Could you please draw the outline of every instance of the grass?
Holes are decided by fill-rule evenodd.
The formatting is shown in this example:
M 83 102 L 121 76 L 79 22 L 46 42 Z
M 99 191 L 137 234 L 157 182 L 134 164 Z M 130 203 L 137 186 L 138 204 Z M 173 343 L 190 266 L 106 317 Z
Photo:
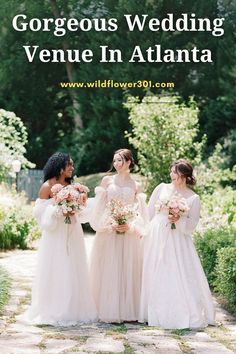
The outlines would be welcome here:
M 129 341 L 126 341 L 122 344 L 124 344 L 125 350 L 124 349 L 124 354 L 131 354 L 135 353 L 134 349 L 132 348 L 128 342 Z
M 171 335 L 172 334 L 179 336 L 182 336 L 187 334 L 191 331 L 190 330 L 189 328 L 185 328 L 183 329 L 176 329 L 171 331 Z
M 116 324 L 115 327 L 111 327 L 113 328 L 109 330 L 105 333 L 108 335 L 119 334 L 117 333 L 123 334 L 127 333 L 127 326 L 126 328 L 125 324 L 121 323 L 123 324 Z
M 0 314 L 4 313 L 3 312 L 3 310 L 8 301 L 10 296 L 11 280 L 8 273 L 7 272 L 3 267 L 0 267 Z
M 233 350 L 231 351 L 236 352 L 236 344 L 233 340 L 232 342 L 233 337 L 234 336 L 230 335 L 230 330 L 225 327 L 223 326 L 225 325 L 221 325 L 217 327 L 209 327 L 205 329 L 205 331 L 208 335 L 222 344 L 227 348 L 230 350 Z

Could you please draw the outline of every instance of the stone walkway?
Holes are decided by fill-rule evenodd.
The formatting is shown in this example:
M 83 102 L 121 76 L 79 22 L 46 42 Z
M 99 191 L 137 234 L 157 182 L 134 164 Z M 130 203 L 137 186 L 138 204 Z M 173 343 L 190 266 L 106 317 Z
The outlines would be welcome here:
M 13 282 L 10 301 L 5 310 L 4 315 L 0 319 L 0 354 L 47 354 L 72 353 L 76 354 L 85 353 L 121 353 L 130 354 L 132 353 L 143 354 L 153 353 L 158 354 L 177 354 L 181 353 L 190 354 L 227 354 L 236 353 L 236 319 L 231 316 L 226 312 L 216 303 L 217 313 L 217 326 L 197 331 L 180 330 L 170 331 L 134 323 L 128 323 L 120 325 L 113 325 L 101 323 L 95 323 L 91 325 L 84 325 L 64 328 L 48 326 L 31 326 L 23 324 L 15 317 L 26 309 L 30 300 L 30 292 L 36 261 L 36 251 L 13 251 L 0 254 L 0 264 L 4 266 L 11 275 Z M 92 242 L 92 237 L 86 237 L 86 246 L 89 254 Z

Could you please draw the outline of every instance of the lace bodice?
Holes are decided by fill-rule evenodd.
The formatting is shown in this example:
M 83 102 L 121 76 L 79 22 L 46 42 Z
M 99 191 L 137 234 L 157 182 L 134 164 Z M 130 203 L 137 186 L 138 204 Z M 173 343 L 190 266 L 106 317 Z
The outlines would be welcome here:
M 95 188 L 95 196 L 92 210 L 90 218 L 90 224 L 95 231 L 104 232 L 110 232 L 107 223 L 107 206 L 108 202 L 112 199 L 116 199 L 120 200 L 126 204 L 136 204 L 138 211 L 137 216 L 132 222 L 133 226 L 132 231 L 140 235 L 144 235 L 146 231 L 145 228 L 148 224 L 148 212 L 146 202 L 145 203 L 146 196 L 142 193 L 135 189 L 135 185 L 122 187 L 116 184 L 113 179 L 110 179 L 109 183 L 106 188 L 99 186 Z
M 126 187 L 121 187 L 116 184 L 113 182 L 112 182 L 108 185 L 107 190 L 107 198 L 109 202 L 112 199 L 118 199 L 122 201 L 128 203 L 126 204 L 131 204 L 135 202 L 136 192 L 134 189 L 135 188 L 124 186 Z

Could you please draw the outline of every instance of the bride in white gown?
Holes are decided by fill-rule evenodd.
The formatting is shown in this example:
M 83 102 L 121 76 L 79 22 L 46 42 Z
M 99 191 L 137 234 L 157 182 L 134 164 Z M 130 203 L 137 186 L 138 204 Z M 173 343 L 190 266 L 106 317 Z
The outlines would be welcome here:
M 30 308 L 23 317 L 33 323 L 40 324 L 60 325 L 63 326 L 74 325 L 79 322 L 87 322 L 96 320 L 96 313 L 95 304 L 91 295 L 83 234 L 82 228 L 80 222 L 83 222 L 83 211 L 77 218 L 77 222 L 68 225 L 64 223 L 65 215 L 58 216 L 51 190 L 53 185 L 59 183 L 67 186 L 70 182 L 73 170 L 73 163 L 68 154 L 59 153 L 55 153 L 48 161 L 44 169 L 44 179 L 45 181 L 40 190 L 39 197 L 36 202 L 34 213 L 39 223 L 42 233 L 38 254 L 38 265 L 32 292 L 32 300 Z
M 141 285 L 142 262 L 143 252 L 142 236 L 144 235 L 147 222 L 148 214 L 145 201 L 145 195 L 140 191 L 140 187 L 130 175 L 130 169 L 133 163 L 132 153 L 126 149 L 121 149 L 114 154 L 113 165 L 117 172 L 116 175 L 104 177 L 100 186 L 95 189 L 96 193 L 94 207 L 90 223 L 93 228 L 97 231 L 93 248 L 91 262 L 91 276 L 93 292 L 98 311 L 98 316 L 101 321 L 108 322 L 137 321 L 139 313 Z M 138 206 L 138 214 L 132 222 L 131 220 L 122 225 L 111 226 L 107 212 L 107 206 L 110 200 L 118 200 L 129 205 Z
M 166 329 L 197 328 L 206 326 L 215 322 L 214 315 L 214 309 L 211 295 L 208 284 L 192 240 L 191 236 L 199 220 L 200 212 L 200 201 L 199 196 L 192 191 L 189 187 L 196 182 L 192 174 L 192 166 L 186 161 L 182 159 L 172 164 L 170 174 L 172 182 L 171 184 L 160 183 L 152 193 L 149 204 L 149 212 L 151 221 L 149 234 L 145 240 L 144 255 L 144 264 L 141 299 L 140 318 L 140 322 L 147 322 L 151 326 L 159 326 Z M 156 203 L 168 199 L 177 191 L 186 201 L 189 208 L 187 215 L 183 216 L 172 216 L 165 210 L 158 212 L 155 209 Z M 171 229 L 171 224 L 175 224 L 175 229 Z

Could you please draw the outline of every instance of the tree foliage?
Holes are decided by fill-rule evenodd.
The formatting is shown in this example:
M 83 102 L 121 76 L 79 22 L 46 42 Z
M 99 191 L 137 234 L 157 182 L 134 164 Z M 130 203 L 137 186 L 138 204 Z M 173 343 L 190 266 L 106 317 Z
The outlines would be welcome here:
M 175 96 L 171 97 L 160 97 L 155 95 L 151 96 L 147 95 L 140 104 L 133 96 L 129 98 L 126 106 L 129 110 L 129 117 L 132 127 L 132 133 L 128 134 L 130 143 L 137 149 L 140 168 L 141 173 L 147 177 L 148 185 L 148 191 L 151 192 L 156 185 L 166 180 L 169 173 L 170 164 L 175 160 L 181 158 L 186 158 L 196 163 L 200 161 L 202 147 L 204 142 L 197 142 L 196 139 L 199 129 L 198 120 L 198 109 L 195 107 L 194 102 L 190 102 L 189 106 L 178 102 L 179 98 Z
M 108 168 L 113 150 L 129 144 L 123 132 L 130 129 L 127 112 L 123 107 L 124 98 L 127 93 L 142 99 L 147 92 L 143 89 L 134 88 L 127 91 L 120 89 L 64 89 L 60 87 L 59 82 L 72 81 L 90 82 L 97 80 L 111 79 L 121 81 L 151 80 L 156 81 L 174 81 L 176 86 L 174 90 L 187 104 L 189 96 L 193 96 L 199 108 L 199 129 L 201 135 L 208 134 L 208 154 L 217 141 L 225 137 L 231 129 L 235 128 L 236 101 L 235 82 L 235 45 L 235 21 L 236 7 L 234 1 L 201 0 L 197 2 L 192 0 L 168 1 L 107 0 L 96 1 L 90 0 L 46 0 L 39 2 L 12 0 L 8 2 L 0 1 L 1 38 L 0 99 L 0 106 L 15 113 L 23 119 L 29 133 L 29 142 L 27 146 L 27 157 L 36 163 L 39 168 L 43 166 L 48 156 L 57 149 L 71 150 L 81 173 L 97 172 Z M 209 32 L 151 32 L 146 26 L 143 32 L 127 30 L 123 14 L 148 14 L 150 18 L 154 17 L 163 18 L 168 13 L 173 13 L 176 19 L 183 13 L 195 13 L 197 17 L 211 18 L 225 17 L 224 29 L 226 33 L 221 37 L 215 37 Z M 69 32 L 63 37 L 55 37 L 52 32 L 34 31 L 18 32 L 13 30 L 11 24 L 12 18 L 18 13 L 25 13 L 30 18 L 43 18 L 60 16 L 68 18 L 117 18 L 119 29 L 113 32 L 103 32 L 87 31 Z M 197 47 L 201 49 L 210 47 L 214 60 L 213 64 L 200 63 L 129 63 L 128 60 L 135 45 L 139 44 L 144 52 L 149 47 L 161 43 L 163 49 L 179 49 Z M 94 60 L 90 63 L 42 63 L 37 59 L 29 63 L 22 48 L 24 44 L 37 45 L 41 48 L 54 49 L 64 48 L 80 49 L 91 48 L 94 53 Z M 124 56 L 124 63 L 99 63 L 100 44 L 121 50 Z M 153 94 L 159 94 L 156 88 L 151 88 Z
M 201 195 L 206 194 L 212 194 L 221 186 L 225 187 L 228 184 L 235 184 L 236 180 L 236 165 L 232 167 L 232 169 L 226 167 L 227 158 L 223 152 L 223 147 L 218 143 L 215 148 L 212 154 L 205 161 L 201 161 L 198 165 L 196 169 L 197 179 L 198 181 L 197 186 L 197 190 Z
M 0 180 L 5 179 L 7 172 L 10 171 L 12 162 L 15 159 L 19 159 L 24 167 L 33 167 L 34 165 L 27 160 L 25 156 L 26 152 L 27 136 L 27 132 L 25 127 L 20 118 L 16 116 L 13 112 L 9 112 L 2 109 L 0 109 L 0 147 L 1 151 L 0 160 Z

